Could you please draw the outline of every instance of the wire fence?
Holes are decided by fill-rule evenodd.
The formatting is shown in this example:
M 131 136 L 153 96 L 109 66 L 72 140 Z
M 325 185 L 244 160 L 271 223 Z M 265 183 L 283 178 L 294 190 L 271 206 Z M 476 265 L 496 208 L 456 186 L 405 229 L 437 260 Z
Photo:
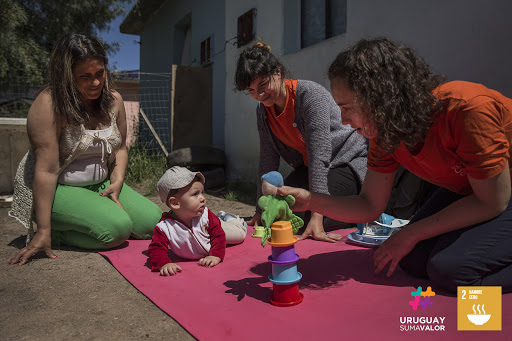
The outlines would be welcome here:
M 171 89 L 172 75 L 169 73 L 137 73 L 135 78 L 133 72 L 127 72 L 125 73 L 116 73 L 116 90 L 122 94 L 124 99 L 127 116 L 129 143 L 137 142 L 146 149 L 147 152 L 154 154 L 163 153 L 164 150 L 170 150 L 171 146 L 170 126 L 171 98 Z

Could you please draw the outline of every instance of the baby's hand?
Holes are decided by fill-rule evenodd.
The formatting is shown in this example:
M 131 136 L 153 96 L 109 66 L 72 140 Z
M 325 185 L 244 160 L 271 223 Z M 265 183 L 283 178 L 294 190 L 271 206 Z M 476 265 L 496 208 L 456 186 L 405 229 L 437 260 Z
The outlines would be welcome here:
M 198 262 L 199 265 L 206 267 L 213 267 L 220 263 L 221 259 L 219 257 L 213 256 L 210 255 L 210 256 L 205 257 L 200 259 Z
M 166 264 L 160 268 L 160 275 L 163 276 L 172 276 L 182 271 L 182 268 L 178 265 L 174 263 L 168 263 Z

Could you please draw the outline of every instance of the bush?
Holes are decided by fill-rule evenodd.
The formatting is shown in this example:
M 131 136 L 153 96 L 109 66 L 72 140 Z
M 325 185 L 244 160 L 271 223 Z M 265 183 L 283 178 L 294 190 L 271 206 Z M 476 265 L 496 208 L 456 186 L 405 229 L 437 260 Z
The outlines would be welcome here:
M 27 118 L 28 112 L 30 108 L 30 104 L 21 101 L 19 102 L 15 102 L 4 104 L 0 106 L 0 117 L 19 118 Z

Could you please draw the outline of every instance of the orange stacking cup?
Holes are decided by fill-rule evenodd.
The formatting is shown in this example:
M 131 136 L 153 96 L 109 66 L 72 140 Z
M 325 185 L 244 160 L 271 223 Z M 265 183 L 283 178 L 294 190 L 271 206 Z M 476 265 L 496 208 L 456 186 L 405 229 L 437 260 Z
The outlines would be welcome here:
M 297 237 L 293 235 L 293 231 L 291 223 L 288 221 L 277 221 L 272 224 L 271 229 L 271 236 L 268 242 L 271 246 L 283 247 L 295 244 L 298 239 Z

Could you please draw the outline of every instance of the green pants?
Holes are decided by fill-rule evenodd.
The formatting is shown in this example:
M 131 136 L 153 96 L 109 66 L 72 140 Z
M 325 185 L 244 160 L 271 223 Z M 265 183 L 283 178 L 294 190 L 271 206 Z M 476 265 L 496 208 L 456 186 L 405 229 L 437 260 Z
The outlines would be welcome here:
M 51 216 L 52 232 L 52 240 L 58 244 L 63 244 L 88 249 L 105 249 L 118 246 L 131 236 L 138 239 L 150 239 L 155 226 L 161 217 L 162 211 L 158 206 L 132 189 L 128 185 L 124 184 L 119 196 L 119 200 L 123 206 L 124 210 L 109 198 L 98 195 L 109 186 L 110 181 L 106 180 L 99 184 L 83 187 L 79 187 L 63 185 L 57 185 Z

